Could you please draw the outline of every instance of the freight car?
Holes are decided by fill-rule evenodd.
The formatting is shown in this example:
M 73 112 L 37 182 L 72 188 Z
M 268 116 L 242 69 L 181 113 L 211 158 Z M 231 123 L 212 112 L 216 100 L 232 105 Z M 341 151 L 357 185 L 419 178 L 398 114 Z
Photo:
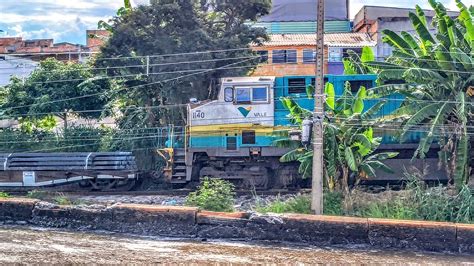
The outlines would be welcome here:
M 169 159 L 165 174 L 171 183 L 178 185 L 196 181 L 205 176 L 213 176 L 231 180 L 240 187 L 264 189 L 272 187 L 287 187 L 293 185 L 299 178 L 296 164 L 280 163 L 279 158 L 290 150 L 274 146 L 275 131 L 288 130 L 292 126 L 287 116 L 289 113 L 278 99 L 289 96 L 297 100 L 302 107 L 312 110 L 314 101 L 306 96 L 306 87 L 315 81 L 314 76 L 290 76 L 286 77 L 239 77 L 222 79 L 217 100 L 200 102 L 193 100 L 188 107 L 188 119 L 186 128 L 178 132 L 171 142 L 172 144 L 163 156 Z M 414 161 L 410 160 L 420 136 L 414 132 L 405 142 L 413 144 L 400 145 L 393 133 L 385 132 L 382 148 L 386 150 L 407 149 L 411 152 L 402 152 L 402 157 L 395 161 L 388 163 L 398 168 L 414 165 L 422 169 L 427 161 Z M 345 83 L 349 82 L 355 92 L 361 86 L 368 88 L 375 86 L 377 75 L 327 75 L 324 80 L 335 85 L 336 95 L 342 95 Z M 392 95 L 378 116 L 389 115 L 399 108 L 404 98 L 400 95 Z M 373 106 L 378 100 L 371 100 L 366 103 L 366 108 Z M 433 177 L 442 178 L 443 173 L 438 171 Z M 436 164 L 434 157 L 429 164 Z M 389 180 L 400 177 L 389 176 Z
M 31 189 L 33 188 L 64 185 L 74 183 L 78 183 L 82 186 L 95 190 L 127 190 L 133 187 L 138 177 L 138 171 L 134 155 L 130 152 L 102 152 L 100 153 L 22 153 L 0 154 L 0 186 L 3 190 L 23 188 Z

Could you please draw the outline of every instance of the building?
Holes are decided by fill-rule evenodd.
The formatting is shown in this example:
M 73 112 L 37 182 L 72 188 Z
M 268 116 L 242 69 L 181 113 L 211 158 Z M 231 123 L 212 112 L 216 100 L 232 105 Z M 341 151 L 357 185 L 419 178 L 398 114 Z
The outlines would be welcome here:
M 261 18 L 254 26 L 259 27 L 264 27 L 269 34 L 292 34 L 312 33 L 316 32 L 317 4 L 317 0 L 272 0 L 273 5 L 270 14 Z M 349 0 L 330 0 L 332 1 L 326 1 L 325 13 L 325 31 L 330 33 L 333 32 L 351 32 L 349 13 Z
M 380 59 L 390 56 L 392 53 L 392 48 L 387 44 L 383 43 L 382 38 L 383 37 L 382 30 L 387 29 L 399 33 L 402 31 L 413 33 L 414 29 L 412 24 L 408 16 L 409 12 L 415 12 L 415 9 L 375 6 L 364 6 L 356 15 L 353 22 L 353 31 L 358 32 L 367 33 L 371 38 L 377 42 L 376 51 L 376 56 Z M 426 10 L 424 11 L 427 16 L 431 31 L 435 32 L 431 25 L 431 21 L 435 14 L 434 10 Z M 448 12 L 449 16 L 456 17 L 460 14 L 457 12 Z
M 99 52 L 100 48 L 104 43 L 110 36 L 111 34 L 109 31 L 105 30 L 87 30 L 86 33 L 86 45 L 90 50 L 94 52 Z
M 19 78 L 25 78 L 29 76 L 33 70 L 37 67 L 38 63 L 29 59 L 24 58 L 5 55 L 0 55 L 0 87 L 9 84 L 11 77 L 15 76 Z
M 27 58 L 34 61 L 40 61 L 48 58 L 53 57 L 61 61 L 82 61 L 90 55 L 91 50 L 87 47 L 83 45 L 68 43 L 69 42 L 54 43 L 54 39 L 43 39 L 25 40 L 21 37 L 6 37 L 4 38 L 0 38 L 0 55 L 7 54 L 18 57 Z
M 272 76 L 305 75 L 315 75 L 315 69 L 316 34 L 270 34 L 270 40 L 258 46 L 253 46 L 253 48 L 262 58 L 262 62 L 251 75 L 257 76 Z M 327 33 L 325 36 L 325 51 L 327 60 L 324 68 L 326 74 L 343 74 L 343 66 L 342 59 L 347 50 L 351 49 L 357 52 L 365 46 L 375 47 L 376 43 L 365 33 Z

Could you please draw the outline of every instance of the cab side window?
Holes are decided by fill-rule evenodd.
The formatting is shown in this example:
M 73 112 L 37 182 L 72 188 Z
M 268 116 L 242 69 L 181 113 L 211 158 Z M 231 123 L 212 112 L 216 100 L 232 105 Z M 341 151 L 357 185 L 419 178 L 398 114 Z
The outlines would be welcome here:
M 241 87 L 237 87 L 236 89 L 235 87 L 235 97 L 236 103 L 250 103 L 251 101 L 251 92 L 250 88 Z
M 224 98 L 225 102 L 233 102 L 234 98 L 234 89 L 232 87 L 228 87 L 224 89 Z
M 268 97 L 267 88 L 265 87 L 256 87 L 252 88 L 252 102 L 266 102 L 268 101 Z

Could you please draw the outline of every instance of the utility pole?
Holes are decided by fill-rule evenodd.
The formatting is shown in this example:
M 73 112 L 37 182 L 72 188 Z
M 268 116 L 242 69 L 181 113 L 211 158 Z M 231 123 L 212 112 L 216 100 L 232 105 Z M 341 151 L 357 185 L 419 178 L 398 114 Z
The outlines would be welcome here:
M 313 127 L 313 151 L 312 186 L 312 209 L 316 215 L 323 215 L 323 168 L 324 164 L 323 157 L 323 130 L 324 108 L 325 101 L 324 88 L 324 21 L 325 17 L 324 0 L 318 0 L 317 9 L 316 60 L 315 93 L 314 100 Z

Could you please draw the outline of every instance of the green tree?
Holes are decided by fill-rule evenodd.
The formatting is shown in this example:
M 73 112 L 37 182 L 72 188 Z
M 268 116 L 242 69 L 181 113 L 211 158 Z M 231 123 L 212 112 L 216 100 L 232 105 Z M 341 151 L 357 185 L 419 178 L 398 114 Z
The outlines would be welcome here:
M 24 80 L 14 77 L 8 85 L 1 89 L 4 96 L 1 108 L 1 112 L 4 117 L 23 118 L 24 121 L 41 121 L 41 123 L 45 123 L 51 120 L 52 115 L 56 116 L 63 120 L 65 128 L 67 123 L 68 114 L 74 114 L 80 117 L 87 118 L 99 118 L 102 112 L 101 110 L 107 102 L 107 98 L 102 93 L 109 91 L 113 84 L 107 79 L 95 76 L 88 65 L 72 62 L 64 63 L 52 58 L 41 62 L 39 66 L 29 77 Z M 100 94 L 93 97 L 86 97 L 91 94 Z M 90 110 L 98 110 L 93 112 Z
M 372 67 L 378 69 L 379 78 L 383 80 L 398 80 L 403 79 L 407 83 L 396 85 L 387 85 L 374 89 L 375 94 L 380 97 L 397 92 L 407 96 L 402 110 L 411 115 L 402 129 L 405 136 L 415 130 L 428 131 L 421 140 L 415 155 L 424 158 L 426 154 L 431 148 L 433 143 L 438 142 L 442 149 L 440 155 L 450 177 L 459 187 L 469 179 L 469 163 L 472 127 L 474 75 L 474 7 L 467 8 L 461 1 L 455 0 L 461 14 L 456 18 L 451 18 L 442 4 L 434 0 L 428 0 L 436 13 L 432 23 L 438 33 L 432 34 L 429 29 L 428 20 L 421 8 L 416 5 L 416 13 L 409 14 L 415 33 L 403 32 L 399 34 L 389 30 L 384 31 L 384 41 L 394 49 L 393 55 L 384 62 L 373 62 L 368 64 Z
M 101 55 L 96 60 L 96 66 L 108 68 L 106 72 L 108 76 L 120 77 L 126 88 L 115 94 L 115 98 L 110 104 L 119 107 L 124 114 L 120 120 L 120 127 L 125 128 L 133 126 L 154 127 L 158 125 L 184 124 L 186 117 L 185 109 L 182 104 L 187 103 L 190 98 L 207 99 L 216 97 L 215 79 L 226 76 L 239 76 L 247 73 L 259 62 L 254 53 L 247 49 L 252 42 L 258 43 L 266 38 L 264 30 L 249 27 L 246 22 L 255 21 L 262 15 L 267 14 L 271 6 L 271 0 L 208 1 L 178 0 L 159 0 L 152 5 L 138 7 L 112 20 L 113 34 L 101 51 Z M 173 56 L 146 56 L 151 55 L 168 55 L 170 54 L 181 54 Z M 203 51 L 217 51 L 210 54 Z M 219 50 L 226 50 L 226 52 L 216 52 Z M 106 59 L 120 57 L 116 60 Z M 181 104 L 181 109 L 175 106 Z
M 373 127 L 376 123 L 375 116 L 381 109 L 386 102 L 382 101 L 365 111 L 364 101 L 367 97 L 366 88 L 361 87 L 354 96 L 351 90 L 350 84 L 346 83 L 344 94 L 336 100 L 333 84 L 327 83 L 325 92 L 327 96 L 326 102 L 327 118 L 324 122 L 324 148 L 325 174 L 328 187 L 332 190 L 338 185 L 347 193 L 349 192 L 349 178 L 352 172 L 358 181 L 362 179 L 374 178 L 378 169 L 388 172 L 393 171 L 381 161 L 395 157 L 399 154 L 387 152 L 375 153 L 380 144 L 381 139 L 374 136 Z M 284 162 L 300 161 L 299 172 L 305 177 L 311 177 L 313 152 L 311 147 L 298 147 L 284 155 L 279 161 Z M 301 128 L 304 119 L 312 116 L 311 112 L 299 106 L 294 99 L 287 97 L 281 100 L 286 109 L 290 111 L 290 118 Z M 284 138 L 276 141 L 277 145 L 289 147 L 299 146 L 299 143 Z M 313 89 L 308 89 L 308 95 L 313 95 Z

